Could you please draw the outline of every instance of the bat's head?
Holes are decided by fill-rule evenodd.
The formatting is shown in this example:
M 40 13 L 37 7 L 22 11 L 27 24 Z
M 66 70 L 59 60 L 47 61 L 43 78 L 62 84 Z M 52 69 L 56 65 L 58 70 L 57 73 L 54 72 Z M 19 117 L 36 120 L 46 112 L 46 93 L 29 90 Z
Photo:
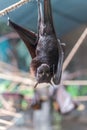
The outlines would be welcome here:
M 45 64 L 41 64 L 37 69 L 36 77 L 38 82 L 39 83 L 43 83 L 44 82 L 49 83 L 51 80 L 50 69 L 49 65 Z

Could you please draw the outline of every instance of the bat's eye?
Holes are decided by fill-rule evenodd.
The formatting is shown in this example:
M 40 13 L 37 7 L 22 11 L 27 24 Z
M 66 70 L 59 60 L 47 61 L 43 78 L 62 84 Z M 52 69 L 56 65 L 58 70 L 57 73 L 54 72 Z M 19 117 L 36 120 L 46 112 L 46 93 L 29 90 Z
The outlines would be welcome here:
M 45 73 L 49 74 L 50 72 L 49 68 L 48 70 L 45 71 Z
M 44 74 L 43 70 L 39 70 L 38 68 L 37 73 L 37 75 L 40 79 Z
M 50 73 L 50 72 L 51 71 L 47 70 L 44 72 L 47 77 L 49 77 Z
M 39 70 L 37 72 L 39 75 L 43 75 L 45 73 L 41 70 Z
M 43 71 L 38 71 L 39 74 L 43 74 Z

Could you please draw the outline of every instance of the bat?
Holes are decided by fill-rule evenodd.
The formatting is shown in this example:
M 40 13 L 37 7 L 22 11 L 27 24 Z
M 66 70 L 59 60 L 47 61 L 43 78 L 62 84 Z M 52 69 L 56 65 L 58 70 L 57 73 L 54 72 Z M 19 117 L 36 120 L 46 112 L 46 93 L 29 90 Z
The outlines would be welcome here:
M 38 0 L 38 32 L 37 34 L 18 25 L 9 19 L 9 25 L 14 28 L 26 45 L 31 55 L 32 59 L 30 70 L 32 71 L 35 76 L 37 81 L 37 84 L 34 86 L 36 87 L 38 83 L 44 83 L 44 82 L 52 84 L 51 80 L 52 82 L 53 80 L 54 84 L 59 84 L 61 79 L 62 69 L 63 62 L 64 58 L 64 53 L 63 46 L 59 40 L 57 39 L 53 23 L 52 13 L 51 9 L 51 5 L 50 0 L 44 0 L 44 14 L 43 16 L 42 5 L 40 1 L 41 0 Z
M 64 59 L 64 44 L 61 43 L 57 38 L 53 23 L 52 13 L 51 9 L 51 5 L 50 0 L 44 0 L 44 15 L 43 17 L 42 5 L 40 1 L 41 0 L 38 0 L 38 30 L 37 34 L 32 31 L 26 29 L 15 23 L 9 19 L 9 25 L 16 30 L 20 37 L 24 42 L 28 49 L 30 53 L 32 58 L 30 70 L 35 75 L 37 82 L 35 86 L 35 87 L 39 84 L 37 83 L 42 83 L 44 82 L 52 84 L 52 82 L 57 85 L 60 83 L 62 71 L 62 67 Z M 59 106 L 61 113 L 65 113 L 69 112 L 73 109 L 76 108 L 76 105 L 69 95 L 66 91 L 64 87 L 59 87 L 56 94 L 53 95 L 56 95 L 55 101 Z M 64 106 L 67 100 L 71 101 L 66 105 L 65 109 L 63 109 Z M 73 106 L 68 109 L 69 105 L 71 106 Z

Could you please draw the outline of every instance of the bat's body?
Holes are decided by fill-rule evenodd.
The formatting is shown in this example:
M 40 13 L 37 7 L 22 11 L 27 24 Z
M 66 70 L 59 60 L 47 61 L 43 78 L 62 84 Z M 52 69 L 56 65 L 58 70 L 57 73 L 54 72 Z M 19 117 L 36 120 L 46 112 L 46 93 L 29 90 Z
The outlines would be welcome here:
M 42 6 L 40 2 L 40 0 L 38 0 L 38 35 L 33 32 L 27 30 L 23 28 L 9 20 L 10 25 L 16 30 L 25 43 L 28 48 L 29 51 L 33 59 L 32 58 L 31 67 L 31 72 L 33 72 L 36 78 L 38 83 L 42 83 L 44 82 L 51 83 L 52 78 L 54 83 L 55 84 L 59 84 L 60 82 L 62 70 L 62 66 L 64 57 L 64 54 L 61 43 L 58 41 L 56 35 L 55 30 L 53 25 L 53 21 L 52 17 L 51 8 L 50 0 L 44 0 L 44 17 L 42 11 Z
M 36 49 L 36 54 L 37 56 L 32 60 L 31 67 L 34 71 L 36 76 L 37 76 L 38 79 L 39 77 L 38 81 L 39 79 L 39 82 L 50 82 L 51 78 L 52 78 L 54 73 L 56 73 L 57 69 L 58 59 L 58 49 L 56 43 L 57 42 L 53 40 L 55 40 L 53 37 L 49 36 L 44 36 L 40 38 L 39 37 L 39 41 Z M 43 73 L 43 78 L 42 75 L 40 79 L 40 75 L 40 73 L 38 76 L 37 72 L 38 70 L 39 72 L 39 67 L 40 69 L 42 65 L 43 68 L 41 69 L 41 73 Z M 46 75 L 45 67 L 47 66 L 48 68 L 48 78 Z
M 50 83 L 52 78 L 53 78 L 53 80 L 55 84 L 59 84 L 60 82 L 61 74 L 62 70 L 63 56 L 63 51 L 61 46 L 58 40 L 57 40 L 54 28 L 53 23 L 52 17 L 51 10 L 50 0 L 44 0 L 44 16 L 43 18 L 42 11 L 42 7 L 40 1 L 41 0 L 38 0 L 38 43 L 36 49 L 36 57 L 33 59 L 31 64 L 32 68 L 35 73 L 37 79 L 39 83 L 46 82 Z

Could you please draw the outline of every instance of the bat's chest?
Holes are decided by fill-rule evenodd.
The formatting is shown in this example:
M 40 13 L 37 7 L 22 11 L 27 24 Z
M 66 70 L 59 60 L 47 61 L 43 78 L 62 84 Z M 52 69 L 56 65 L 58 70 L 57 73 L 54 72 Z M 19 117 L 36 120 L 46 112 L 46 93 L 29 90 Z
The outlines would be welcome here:
M 38 42 L 38 44 L 36 50 L 36 55 L 44 55 L 48 56 L 51 55 L 49 56 L 56 55 L 58 54 L 58 52 L 57 42 L 54 37 L 50 36 L 43 36 L 42 38 L 41 36 Z
M 50 65 L 51 67 L 54 66 L 56 67 L 58 62 L 58 51 L 57 42 L 54 37 L 49 36 L 47 37 L 41 37 L 39 40 L 36 50 L 36 56 L 41 57 L 42 62 L 41 60 L 42 63 L 46 63 Z

